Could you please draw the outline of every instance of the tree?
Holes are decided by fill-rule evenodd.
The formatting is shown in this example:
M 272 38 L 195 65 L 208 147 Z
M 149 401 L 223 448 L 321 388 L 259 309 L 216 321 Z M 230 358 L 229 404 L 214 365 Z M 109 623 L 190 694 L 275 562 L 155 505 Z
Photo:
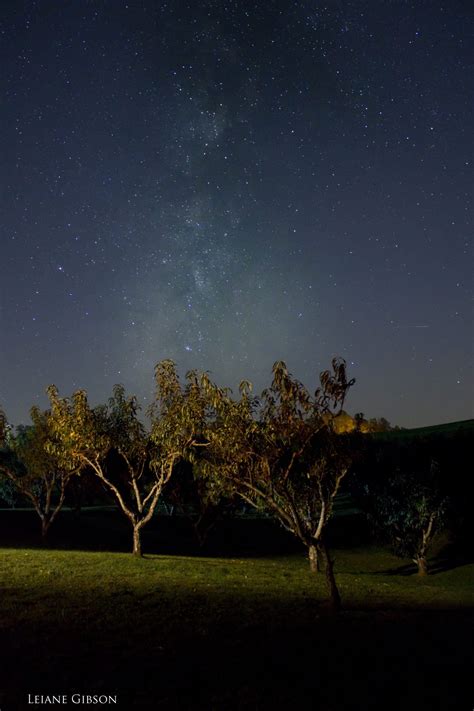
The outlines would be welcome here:
M 63 506 L 68 485 L 72 477 L 80 471 L 80 465 L 75 466 L 57 456 L 51 446 L 54 436 L 50 411 L 41 411 L 35 406 L 31 410 L 32 426 L 18 427 L 15 434 L 12 427 L 8 428 L 4 414 L 2 427 L 4 446 L 0 463 L 0 470 L 8 479 L 19 493 L 28 499 L 32 504 L 41 521 L 41 534 L 44 539 Z
M 406 443 L 382 441 L 368 443 L 365 456 L 358 463 L 352 482 L 352 490 L 360 507 L 364 511 L 376 534 L 389 543 L 394 552 L 401 557 L 410 557 L 416 563 L 419 577 L 428 574 L 427 556 L 435 534 L 442 526 L 446 515 L 448 502 L 441 483 L 439 462 L 432 448 L 432 443 L 427 441 L 413 441 Z
M 364 413 L 360 412 L 354 414 L 354 427 L 357 432 L 367 433 L 369 430 L 369 423 L 365 418 Z
M 250 383 L 242 382 L 240 389 L 240 400 L 234 400 L 227 391 L 219 390 L 205 375 L 200 382 L 214 409 L 214 417 L 207 427 L 205 435 L 210 447 L 206 453 L 207 471 L 223 490 L 235 491 L 237 495 L 251 506 L 268 511 L 307 547 L 311 570 L 316 573 L 320 557 L 324 560 L 327 583 L 332 607 L 339 610 L 340 600 L 331 559 L 325 540 L 326 525 L 331 515 L 334 499 L 350 464 L 352 438 L 348 435 L 336 435 L 330 422 L 342 408 L 347 392 L 354 382 L 346 377 L 345 362 L 341 359 L 333 359 L 331 371 L 325 371 L 320 375 L 321 386 L 312 397 L 307 389 L 289 373 L 285 362 L 274 363 L 272 385 L 257 398 L 252 396 Z
M 392 431 L 392 427 L 387 419 L 383 417 L 379 418 L 371 418 L 368 422 L 367 427 L 367 431 L 371 433 L 382 432 L 387 432 Z
M 173 476 L 166 489 L 165 500 L 169 510 L 177 510 L 189 520 L 192 526 L 195 537 L 200 547 L 204 546 L 210 532 L 221 518 L 235 511 L 234 500 L 225 497 L 219 487 L 215 487 L 213 477 L 207 477 L 202 470 L 202 463 L 195 458 L 194 464 L 188 461 L 180 462 Z
M 139 407 L 135 396 L 126 397 L 123 385 L 116 385 L 107 405 L 90 408 L 85 391 L 81 390 L 74 393 L 71 398 L 60 398 L 55 385 L 48 388 L 54 427 L 60 444 L 55 451 L 65 460 L 89 467 L 113 496 L 131 524 L 133 533 L 133 544 L 132 551 L 135 556 L 142 556 L 141 531 L 152 518 L 162 490 L 172 473 L 173 462 L 159 462 L 159 457 L 154 451 L 148 434 L 138 415 Z
M 192 459 L 194 450 L 207 445 L 198 434 L 205 414 L 206 404 L 202 397 L 193 371 L 187 374 L 185 387 L 181 387 L 173 360 L 163 360 L 155 368 L 156 396 L 149 413 L 152 431 L 148 432 L 139 418 L 139 407 L 135 396 L 126 397 L 123 386 L 117 384 L 107 405 L 90 408 L 85 390 L 76 391 L 70 399 L 60 398 L 55 385 L 48 388 L 55 428 L 60 443 L 59 450 L 64 459 L 88 465 L 114 497 L 133 528 L 133 555 L 141 556 L 141 531 L 154 515 L 158 501 L 178 462 L 185 457 Z
M 332 421 L 332 425 L 335 432 L 339 434 L 350 432 L 353 432 L 356 428 L 356 423 L 355 419 L 350 416 L 347 412 L 341 411 L 338 416 L 334 418 L 330 416 L 325 417 L 327 422 Z
M 191 370 L 186 373 L 184 386 L 180 381 L 175 364 L 170 358 L 158 363 L 155 369 L 156 392 L 154 401 L 149 412 L 152 421 L 151 438 L 162 460 L 173 461 L 176 468 L 176 474 L 168 490 L 167 499 L 187 513 L 191 519 L 198 541 L 202 545 L 209 530 L 215 522 L 219 508 L 219 500 L 212 488 L 212 482 L 195 475 L 199 470 L 202 458 L 201 454 L 207 447 L 206 431 L 213 416 L 212 405 L 200 381 L 201 377 L 197 371 Z

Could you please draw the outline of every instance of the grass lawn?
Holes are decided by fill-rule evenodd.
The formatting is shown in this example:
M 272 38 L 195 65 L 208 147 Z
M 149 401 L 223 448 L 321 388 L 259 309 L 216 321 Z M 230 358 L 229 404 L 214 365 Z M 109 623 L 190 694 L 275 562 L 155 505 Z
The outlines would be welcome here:
M 335 619 L 324 609 L 325 590 L 323 577 L 310 575 L 304 555 L 296 549 L 260 551 L 251 555 L 186 555 L 149 553 L 138 561 L 126 552 L 83 550 L 45 549 L 11 544 L 1 550 L 0 597 L 0 710 L 40 708 L 27 703 L 27 694 L 117 694 L 120 709 L 317 709 L 323 711 L 342 709 L 471 709 L 470 684 L 474 583 L 474 565 L 443 566 L 424 581 L 408 574 L 408 564 L 380 549 L 358 546 L 335 550 L 336 571 L 345 610 Z

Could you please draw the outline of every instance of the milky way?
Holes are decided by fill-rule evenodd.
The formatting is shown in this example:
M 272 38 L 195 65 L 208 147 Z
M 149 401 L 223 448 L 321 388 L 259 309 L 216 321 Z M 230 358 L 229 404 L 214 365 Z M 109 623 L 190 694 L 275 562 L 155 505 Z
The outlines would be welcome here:
M 347 408 L 409 427 L 472 417 L 473 312 L 471 220 L 473 97 L 472 3 L 390 2 L 132 2 L 11 2 L 2 3 L 1 208 L 2 212 L 0 402 L 13 422 L 25 421 L 31 404 L 45 404 L 44 388 L 53 381 L 65 395 L 82 386 L 95 402 L 103 401 L 118 381 L 147 402 L 153 393 L 153 365 L 162 358 L 173 357 L 183 374 L 189 367 L 210 370 L 219 383 L 235 387 L 242 377 L 266 386 L 273 361 L 284 358 L 294 374 L 312 388 L 334 355 L 344 356 L 357 382 Z

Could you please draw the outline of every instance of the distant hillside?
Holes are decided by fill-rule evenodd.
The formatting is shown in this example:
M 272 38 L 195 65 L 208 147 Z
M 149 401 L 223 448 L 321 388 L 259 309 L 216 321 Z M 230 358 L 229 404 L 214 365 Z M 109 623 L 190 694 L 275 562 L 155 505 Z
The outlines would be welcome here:
M 441 435 L 449 437 L 461 433 L 466 434 L 471 432 L 474 437 L 474 419 L 467 420 L 431 426 L 410 429 L 394 430 L 387 432 L 379 432 L 372 435 L 378 439 L 412 439 L 418 437 L 428 437 L 432 435 Z

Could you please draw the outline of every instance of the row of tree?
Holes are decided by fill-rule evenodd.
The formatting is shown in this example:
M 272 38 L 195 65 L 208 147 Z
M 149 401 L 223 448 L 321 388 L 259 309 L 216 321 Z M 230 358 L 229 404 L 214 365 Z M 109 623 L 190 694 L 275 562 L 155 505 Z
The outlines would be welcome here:
M 69 481 L 86 470 L 92 471 L 114 497 L 132 527 L 134 555 L 141 555 L 141 532 L 152 517 L 163 490 L 183 462 L 192 463 L 194 475 L 201 481 L 201 495 L 212 501 L 237 497 L 251 506 L 271 513 L 306 546 L 312 570 L 317 570 L 323 560 L 332 604 L 337 608 L 340 602 L 333 570 L 324 535 L 335 497 L 351 463 L 351 448 L 348 436 L 335 434 L 332 421 L 341 410 L 348 391 L 355 381 L 346 379 L 345 361 L 334 358 L 331 369 L 320 374 L 320 387 L 312 394 L 290 374 L 284 362 L 274 363 L 272 384 L 257 397 L 248 381 L 241 382 L 238 399 L 233 397 L 231 391 L 212 382 L 207 373 L 189 371 L 182 384 L 172 360 L 160 361 L 155 370 L 156 394 L 149 411 L 150 427 L 146 428 L 139 416 L 139 408 L 135 397 L 127 397 L 122 386 L 116 385 L 108 404 L 91 408 L 85 390 L 79 390 L 69 398 L 60 397 L 55 385 L 48 388 L 50 407 L 47 411 L 31 410 L 32 426 L 13 431 L 3 414 L 0 419 L 0 437 L 3 444 L 0 465 L 1 472 L 29 498 L 41 519 L 43 534 L 47 532 L 62 506 Z
M 355 413 L 353 417 L 343 410 L 334 422 L 334 428 L 337 433 L 344 433 L 358 431 L 364 433 L 378 433 L 394 431 L 399 431 L 403 429 L 398 426 L 392 426 L 388 420 L 384 417 L 367 419 L 362 412 Z
M 181 504 L 186 500 L 197 513 L 197 531 L 209 511 L 238 501 L 271 515 L 306 546 L 312 572 L 324 568 L 332 607 L 341 606 L 331 558 L 326 543 L 326 532 L 336 496 L 346 475 L 350 472 L 351 491 L 378 531 L 382 531 L 398 552 L 412 555 L 421 573 L 427 573 L 426 556 L 429 543 L 447 508 L 446 497 L 439 492 L 436 462 L 430 463 L 430 476 L 425 476 L 426 458 L 389 464 L 384 447 L 370 442 L 362 427 L 341 427 L 342 408 L 353 380 L 348 380 L 344 360 L 334 358 L 331 369 L 320 374 L 320 386 L 313 395 L 290 374 L 284 362 L 274 363 L 272 383 L 259 396 L 253 394 L 250 382 L 241 382 L 238 397 L 213 383 L 206 372 L 189 371 L 182 383 L 171 359 L 160 362 L 155 369 L 155 397 L 148 413 L 150 426 L 143 425 L 136 397 L 126 395 L 123 387 L 117 384 L 107 405 L 91 406 L 83 389 L 66 398 L 60 396 L 55 386 L 48 387 L 49 410 L 31 410 L 32 425 L 14 429 L 0 412 L 0 470 L 5 480 L 28 498 L 41 519 L 44 537 L 63 506 L 67 489 L 80 477 L 93 476 L 112 496 L 131 524 L 134 555 L 141 556 L 141 532 L 153 516 L 159 501 L 165 491 L 169 502 Z

